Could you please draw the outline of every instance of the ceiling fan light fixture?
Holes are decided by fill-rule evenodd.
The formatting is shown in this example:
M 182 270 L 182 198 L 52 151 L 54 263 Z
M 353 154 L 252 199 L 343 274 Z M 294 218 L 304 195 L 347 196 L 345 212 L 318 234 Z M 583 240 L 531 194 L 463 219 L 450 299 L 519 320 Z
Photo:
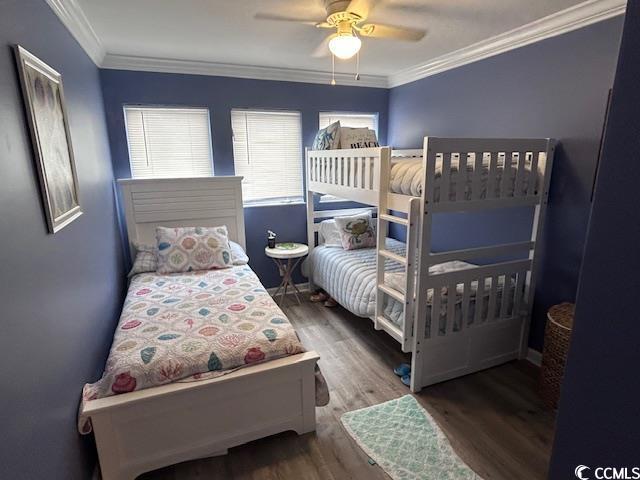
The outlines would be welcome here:
M 337 57 L 344 60 L 351 58 L 360 50 L 362 43 L 360 39 L 352 33 L 346 34 L 339 34 L 330 40 L 329 45 L 329 50 Z

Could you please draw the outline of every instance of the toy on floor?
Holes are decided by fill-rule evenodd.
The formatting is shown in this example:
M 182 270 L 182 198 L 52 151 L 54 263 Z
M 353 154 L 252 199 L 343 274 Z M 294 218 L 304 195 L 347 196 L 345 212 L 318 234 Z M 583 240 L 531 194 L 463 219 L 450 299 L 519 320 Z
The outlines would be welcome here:
M 400 377 L 403 384 L 410 387 L 411 379 L 411 367 L 408 363 L 403 363 L 393 369 L 394 373 Z

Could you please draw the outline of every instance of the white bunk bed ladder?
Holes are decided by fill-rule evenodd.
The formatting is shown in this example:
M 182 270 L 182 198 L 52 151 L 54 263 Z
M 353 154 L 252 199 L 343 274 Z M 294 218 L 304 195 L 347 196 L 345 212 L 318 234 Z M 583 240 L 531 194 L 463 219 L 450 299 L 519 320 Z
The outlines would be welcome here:
M 419 229 L 422 199 L 418 197 L 407 197 L 408 206 L 406 218 L 391 214 L 388 207 L 388 197 L 390 180 L 391 158 L 391 150 L 387 147 L 382 147 L 380 154 L 380 175 L 378 207 L 378 221 L 376 251 L 376 307 L 374 319 L 374 325 L 377 330 L 384 330 L 400 343 L 403 352 L 411 351 L 413 340 L 413 323 L 416 300 L 417 256 L 417 250 L 419 243 Z M 406 229 L 406 244 L 405 257 L 386 249 L 386 241 L 390 224 L 400 225 Z M 385 264 L 388 260 L 404 266 L 404 293 L 393 288 L 385 283 Z M 390 297 L 401 303 L 403 307 L 402 319 L 400 327 L 384 316 L 385 297 Z

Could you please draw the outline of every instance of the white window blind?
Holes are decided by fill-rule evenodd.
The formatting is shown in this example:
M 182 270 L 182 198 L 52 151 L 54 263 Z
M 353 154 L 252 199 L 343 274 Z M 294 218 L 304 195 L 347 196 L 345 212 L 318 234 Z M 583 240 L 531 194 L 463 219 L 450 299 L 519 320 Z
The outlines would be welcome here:
M 321 112 L 319 115 L 319 128 L 320 130 L 339 120 L 342 127 L 361 128 L 368 128 L 375 131 L 378 136 L 378 116 L 374 113 L 360 113 L 338 112 Z
M 244 177 L 242 182 L 244 202 L 248 204 L 271 203 L 286 203 L 303 201 L 303 162 L 301 124 L 301 116 L 299 112 L 272 111 L 255 111 L 235 109 L 231 112 L 235 174 Z
M 207 109 L 193 108 L 136 107 L 127 106 L 124 109 L 129 150 L 131 173 L 133 178 L 199 177 L 213 175 L 212 153 L 209 114 Z

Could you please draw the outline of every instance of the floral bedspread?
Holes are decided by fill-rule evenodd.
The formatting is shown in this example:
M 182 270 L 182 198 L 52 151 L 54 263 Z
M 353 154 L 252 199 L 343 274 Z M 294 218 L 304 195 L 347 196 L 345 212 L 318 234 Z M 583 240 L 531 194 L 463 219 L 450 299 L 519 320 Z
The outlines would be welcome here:
M 98 382 L 84 386 L 78 426 L 81 433 L 90 433 L 91 423 L 83 415 L 84 402 L 95 399 L 180 381 L 190 381 L 222 375 L 243 366 L 303 352 L 303 348 L 294 329 L 249 267 L 245 265 L 225 269 L 162 275 L 154 273 L 137 275 L 132 279 L 102 378 Z

